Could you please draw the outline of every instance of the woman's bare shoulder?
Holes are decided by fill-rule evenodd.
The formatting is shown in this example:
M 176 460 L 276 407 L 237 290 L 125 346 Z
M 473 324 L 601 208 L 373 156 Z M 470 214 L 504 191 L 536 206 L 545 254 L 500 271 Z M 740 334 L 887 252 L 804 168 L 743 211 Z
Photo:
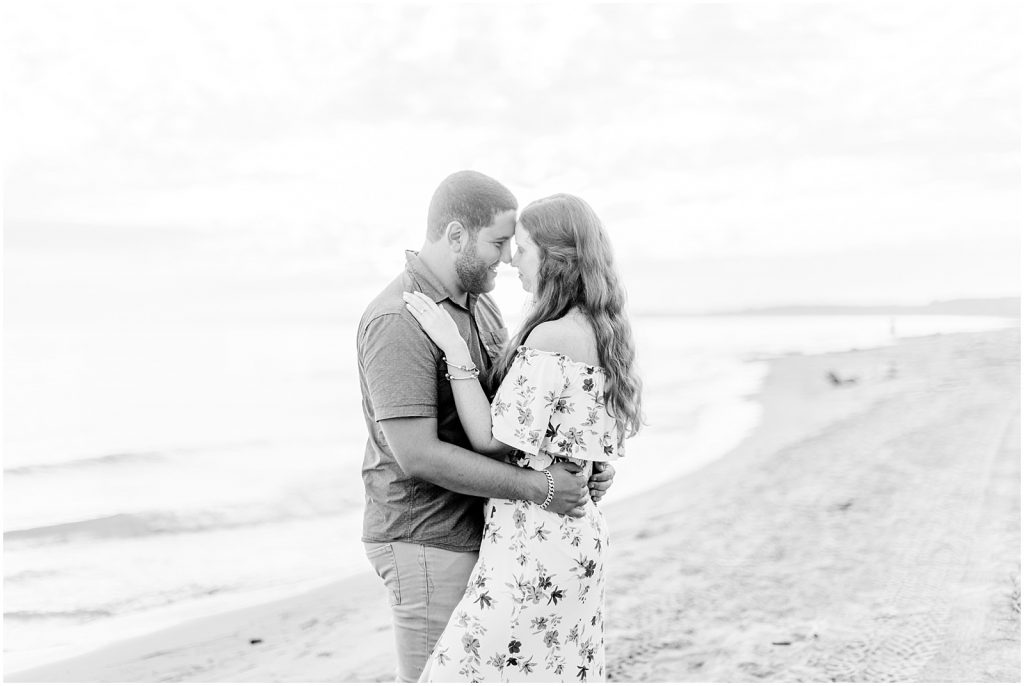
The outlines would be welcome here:
M 600 365 L 595 339 L 589 324 L 570 314 L 560 319 L 543 322 L 533 329 L 525 342 L 526 346 L 539 350 L 563 354 L 575 361 L 596 366 Z

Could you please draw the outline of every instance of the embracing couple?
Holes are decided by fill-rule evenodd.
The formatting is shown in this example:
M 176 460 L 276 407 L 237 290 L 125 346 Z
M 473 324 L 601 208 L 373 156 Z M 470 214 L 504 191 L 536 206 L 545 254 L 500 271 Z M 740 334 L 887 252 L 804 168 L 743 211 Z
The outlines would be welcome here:
M 363 409 L 369 434 L 362 472 L 366 495 L 363 535 L 367 556 L 386 588 L 395 627 L 399 681 L 580 681 L 604 679 L 604 592 L 608 533 L 597 505 L 615 475 L 609 462 L 623 456 L 623 441 L 640 429 L 640 380 L 634 366 L 634 345 L 608 237 L 593 209 L 574 195 L 554 195 L 528 204 L 517 218 L 517 199 L 499 182 L 478 172 L 462 171 L 445 178 L 432 197 L 422 250 L 406 254 L 406 269 L 371 302 L 358 325 L 357 346 Z M 533 300 L 521 329 L 510 338 L 490 293 L 501 261 L 512 264 Z

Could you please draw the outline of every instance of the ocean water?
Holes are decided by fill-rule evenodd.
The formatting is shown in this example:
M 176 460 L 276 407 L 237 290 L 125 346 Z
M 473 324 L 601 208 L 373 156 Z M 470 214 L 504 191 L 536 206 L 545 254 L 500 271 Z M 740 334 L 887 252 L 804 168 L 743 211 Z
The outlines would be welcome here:
M 4 622 L 6 670 L 16 671 L 194 617 L 281 596 L 368 569 L 359 544 L 362 498 L 359 470 L 365 438 L 355 369 L 354 330 L 363 302 L 401 265 L 398 258 L 369 267 L 337 259 L 280 264 L 270 278 L 252 261 L 221 272 L 193 258 L 189 283 L 158 260 L 145 271 L 146 251 L 102 266 L 103 256 L 43 265 L 41 249 L 25 249 L 8 256 L 8 325 L 5 331 L 4 542 Z M 901 336 L 1006 326 L 998 319 L 937 317 L 736 317 L 636 317 L 633 321 L 646 388 L 647 429 L 632 441 L 609 500 L 623 498 L 696 468 L 728 451 L 756 424 L 761 410 L 753 398 L 765 375 L 765 357 L 884 345 Z M 510 270 L 503 271 L 497 292 L 513 327 L 521 316 L 523 301 Z

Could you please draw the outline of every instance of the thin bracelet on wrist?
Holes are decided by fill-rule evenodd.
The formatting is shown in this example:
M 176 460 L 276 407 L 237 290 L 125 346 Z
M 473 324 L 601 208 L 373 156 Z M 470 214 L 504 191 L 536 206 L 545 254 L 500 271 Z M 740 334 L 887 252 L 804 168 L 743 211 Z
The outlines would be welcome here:
M 552 501 L 555 493 L 554 482 L 553 476 L 548 469 L 541 470 L 547 479 L 547 495 L 544 501 L 540 505 L 540 509 L 546 510 Z
M 449 381 L 465 380 L 469 380 L 478 378 L 478 374 L 471 374 L 467 376 L 453 376 L 449 373 L 445 373 L 445 378 Z
M 471 363 L 471 366 L 466 366 L 453 363 L 449 362 L 446 357 L 442 357 L 446 365 L 475 375 L 479 375 L 479 370 L 476 365 Z
M 451 363 L 443 356 L 442 358 L 447 366 L 466 372 L 469 375 L 461 376 L 454 376 L 450 373 L 446 372 L 445 375 L 446 380 L 450 381 L 475 379 L 479 377 L 480 369 L 474 365 L 472 366 L 467 366 Z

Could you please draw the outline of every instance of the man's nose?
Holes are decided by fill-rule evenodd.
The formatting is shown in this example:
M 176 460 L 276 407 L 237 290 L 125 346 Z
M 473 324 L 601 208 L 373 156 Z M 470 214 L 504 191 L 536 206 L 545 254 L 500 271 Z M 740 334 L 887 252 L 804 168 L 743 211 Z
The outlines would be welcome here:
M 501 261 L 507 264 L 512 264 L 512 253 L 510 245 L 507 243 L 505 243 L 502 248 L 501 257 Z

